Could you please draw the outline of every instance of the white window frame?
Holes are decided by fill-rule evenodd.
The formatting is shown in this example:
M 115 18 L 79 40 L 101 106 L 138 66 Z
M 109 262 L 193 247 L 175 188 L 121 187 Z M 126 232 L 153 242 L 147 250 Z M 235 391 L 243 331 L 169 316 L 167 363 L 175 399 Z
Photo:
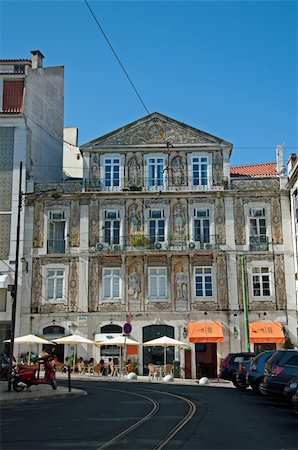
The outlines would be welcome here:
M 275 293 L 274 268 L 273 262 L 267 261 L 253 261 L 247 265 L 248 280 L 249 290 L 249 297 L 250 301 L 274 301 L 275 297 Z M 253 277 L 257 275 L 253 270 L 255 268 L 266 268 L 268 269 L 267 273 L 269 276 L 270 296 L 255 296 L 253 286 Z
M 166 213 L 164 208 L 149 208 L 148 212 L 147 229 L 147 234 L 149 239 L 151 239 L 150 234 L 150 221 L 155 221 L 155 234 L 154 243 L 158 242 L 165 243 L 167 238 L 167 226 Z M 158 229 L 158 222 L 159 220 L 163 220 L 164 224 L 164 235 L 163 239 L 159 239 L 157 231 Z M 160 212 L 162 217 L 158 218 L 151 217 L 152 212 Z
M 110 236 L 110 244 L 112 245 L 121 245 L 122 241 L 122 225 L 121 214 L 121 210 L 117 208 L 113 208 L 115 209 L 105 209 L 103 212 L 103 227 L 102 240 L 103 242 L 108 244 L 109 245 L 105 240 L 105 222 L 110 221 L 112 225 L 110 228 L 111 231 Z M 114 222 L 119 222 L 119 242 L 114 242 Z M 116 217 L 117 218 L 112 218 L 106 217 L 109 213 L 115 213 Z
M 213 266 L 198 266 L 194 267 L 194 276 L 193 280 L 194 284 L 194 298 L 199 301 L 215 301 L 216 299 L 215 286 L 216 288 L 215 279 L 215 272 Z M 197 295 L 196 290 L 196 279 L 197 275 L 202 276 L 203 280 L 203 294 L 205 295 L 199 296 Z M 206 277 L 211 276 L 212 295 L 210 296 L 206 296 Z M 199 270 L 201 270 L 202 274 L 199 273 Z
M 271 222 L 270 208 L 269 208 L 267 203 L 255 203 L 251 202 L 244 205 L 244 212 L 246 220 L 246 236 L 247 236 L 246 240 L 248 248 L 249 248 L 250 244 L 251 243 L 250 238 L 255 236 L 251 235 L 251 225 L 250 221 L 251 217 L 251 211 L 254 210 L 263 210 L 264 208 L 265 213 L 265 217 L 259 217 L 261 218 L 265 218 L 267 243 L 270 243 L 272 239 L 271 234 L 271 230 L 270 226 Z M 257 235 L 254 237 L 259 237 L 261 235 Z
M 154 190 L 159 191 L 164 190 L 164 189 L 166 185 L 166 173 L 165 168 L 167 167 L 168 161 L 167 155 L 166 155 L 162 153 L 157 153 L 153 154 L 147 154 L 145 158 L 146 176 L 146 188 L 149 190 Z M 154 180 L 155 180 L 154 184 L 150 185 L 149 183 L 150 179 L 150 168 L 151 164 L 149 163 L 150 159 L 162 159 L 163 161 L 162 180 L 161 184 L 157 184 L 158 179 L 155 175 Z M 157 160 L 155 163 L 155 168 L 157 165 Z
M 206 189 L 212 185 L 212 155 L 208 152 L 193 152 L 188 155 L 188 171 L 189 187 L 193 188 L 194 189 Z M 194 183 L 193 168 L 194 164 L 197 164 L 197 162 L 194 162 L 194 159 L 199 159 L 199 163 L 201 167 L 203 157 L 207 159 L 206 163 L 207 165 L 207 184 L 205 185 L 202 184 L 202 172 L 200 169 L 199 174 L 199 179 L 200 183 L 195 185 Z
M 103 302 L 117 302 L 121 301 L 123 288 L 122 285 L 122 271 L 121 267 L 116 266 L 118 267 L 106 267 L 102 269 L 102 296 Z M 114 278 L 119 280 L 119 284 L 118 288 L 119 292 L 119 296 L 114 296 L 113 288 Z M 105 296 L 105 285 L 106 281 L 109 277 L 110 281 L 109 292 L 109 297 Z M 108 270 L 112 272 L 111 275 L 107 275 Z M 119 275 L 116 275 L 116 271 L 119 272 Z
M 69 215 L 70 213 L 69 208 L 61 208 L 57 207 L 55 208 L 48 208 L 45 212 L 46 217 L 45 218 L 45 225 L 44 234 L 46 238 L 44 240 L 44 249 L 47 254 L 48 250 L 48 243 L 50 240 L 50 222 L 63 222 L 65 223 L 64 232 L 64 252 L 56 252 L 60 254 L 66 254 L 69 250 L 68 232 L 69 224 Z M 50 217 L 54 214 L 61 214 L 63 217 L 63 219 L 59 220 Z M 55 252 L 51 252 L 51 254 L 53 253 Z
M 102 188 L 102 190 L 107 191 L 119 191 L 123 186 L 124 171 L 123 164 L 123 155 L 116 153 L 112 153 L 110 154 L 105 154 L 102 159 L 101 176 L 102 184 L 101 182 Z M 117 158 L 119 161 L 119 185 L 114 185 L 113 179 L 114 180 L 113 176 L 111 176 L 111 186 L 106 186 L 106 168 L 107 160 L 112 160 L 112 161 L 116 160 Z M 114 170 L 112 170 L 111 174 L 114 174 Z M 112 167 L 114 166 L 112 162 Z
M 148 298 L 150 302 L 159 301 L 166 301 L 168 298 L 168 271 L 166 266 L 160 266 L 154 267 L 156 266 L 152 267 L 148 267 Z M 151 285 L 151 279 L 152 279 L 155 278 L 156 282 L 156 292 L 157 290 L 156 296 L 152 296 Z M 165 292 L 164 296 L 160 295 L 161 288 L 160 281 L 163 277 L 165 281 L 164 285 L 165 287 Z M 153 274 L 152 271 L 157 271 L 157 274 Z
M 66 304 L 67 306 L 68 300 L 68 288 L 69 270 L 69 266 L 62 264 L 50 264 L 42 267 L 42 280 L 43 278 L 42 287 L 42 305 L 49 304 Z M 64 275 L 63 276 L 63 297 L 61 298 L 47 299 L 48 287 L 48 275 L 49 271 L 63 271 Z

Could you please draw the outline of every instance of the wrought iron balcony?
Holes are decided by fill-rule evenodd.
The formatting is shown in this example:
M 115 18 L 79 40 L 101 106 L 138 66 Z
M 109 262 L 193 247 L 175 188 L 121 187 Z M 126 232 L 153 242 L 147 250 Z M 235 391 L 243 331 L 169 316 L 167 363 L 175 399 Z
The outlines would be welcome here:
M 250 250 L 253 251 L 268 251 L 269 246 L 268 243 L 268 237 L 266 236 L 250 236 L 249 240 Z

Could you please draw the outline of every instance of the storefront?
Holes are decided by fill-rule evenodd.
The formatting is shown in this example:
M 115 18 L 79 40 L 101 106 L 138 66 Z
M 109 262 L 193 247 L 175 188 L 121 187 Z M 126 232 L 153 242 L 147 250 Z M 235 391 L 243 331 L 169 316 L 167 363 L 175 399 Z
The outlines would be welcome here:
M 217 376 L 218 365 L 217 348 L 217 343 L 223 342 L 224 339 L 223 334 L 222 323 L 217 321 L 209 321 L 207 322 L 190 322 L 188 325 L 188 332 L 189 342 L 194 343 L 195 345 L 195 356 L 196 378 L 200 378 L 205 375 L 209 378 L 216 378 Z
M 249 324 L 250 343 L 254 345 L 254 351 L 258 353 L 267 350 L 276 350 L 276 344 L 282 344 L 285 342 L 285 338 L 282 325 L 280 322 L 268 322 L 253 322 Z

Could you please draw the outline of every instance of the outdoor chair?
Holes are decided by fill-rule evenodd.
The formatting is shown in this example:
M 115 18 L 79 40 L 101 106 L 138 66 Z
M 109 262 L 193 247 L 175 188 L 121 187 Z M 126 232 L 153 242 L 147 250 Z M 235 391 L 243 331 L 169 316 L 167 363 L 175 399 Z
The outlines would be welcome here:
M 165 366 L 164 364 L 163 371 L 164 376 L 171 374 L 172 374 L 173 365 L 171 364 L 166 364 Z
M 151 363 L 147 365 L 149 372 L 148 377 L 148 381 L 152 380 L 150 379 L 152 378 L 153 380 L 157 378 L 157 369 L 155 365 Z

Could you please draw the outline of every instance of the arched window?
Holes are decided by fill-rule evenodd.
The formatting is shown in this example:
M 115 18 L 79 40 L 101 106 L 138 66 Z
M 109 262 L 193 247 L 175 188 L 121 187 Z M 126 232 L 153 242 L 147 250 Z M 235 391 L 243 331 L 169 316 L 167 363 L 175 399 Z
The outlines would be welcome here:
M 156 365 L 164 365 L 164 347 L 149 347 L 143 347 L 143 373 L 145 374 L 149 373 L 147 367 L 150 362 Z M 143 343 L 151 340 L 156 339 L 165 335 L 171 338 L 174 338 L 174 327 L 166 325 L 150 325 L 143 328 Z M 166 363 L 173 363 L 174 357 L 174 347 L 167 347 L 166 352 Z
M 103 333 L 122 333 L 122 327 L 118 325 L 114 324 L 109 324 L 102 327 L 100 332 Z

